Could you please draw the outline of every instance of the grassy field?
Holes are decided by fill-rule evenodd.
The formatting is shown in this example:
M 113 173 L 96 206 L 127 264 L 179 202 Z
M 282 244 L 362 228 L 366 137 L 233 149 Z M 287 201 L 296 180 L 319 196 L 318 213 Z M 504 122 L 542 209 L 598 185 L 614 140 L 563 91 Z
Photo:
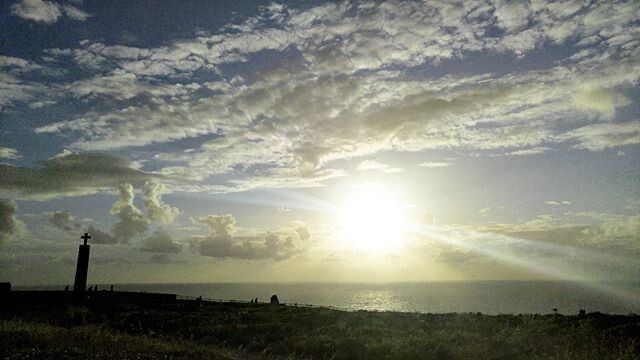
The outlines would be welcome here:
M 156 306 L 49 306 L 36 308 L 4 309 L 0 313 L 0 358 L 17 359 L 197 359 L 201 358 L 220 359 L 257 358 L 312 359 L 640 359 L 640 315 L 614 316 L 595 313 L 583 316 L 539 315 L 426 314 L 381 312 L 347 312 L 325 309 L 262 305 L 205 303 L 200 306 L 195 302 L 178 302 L 170 305 Z

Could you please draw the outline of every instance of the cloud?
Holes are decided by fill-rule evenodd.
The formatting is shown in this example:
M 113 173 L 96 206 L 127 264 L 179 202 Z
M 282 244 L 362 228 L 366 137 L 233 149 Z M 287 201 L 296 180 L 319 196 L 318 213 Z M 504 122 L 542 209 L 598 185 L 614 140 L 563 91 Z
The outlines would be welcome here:
M 16 149 L 5 147 L 0 147 L 0 159 L 4 159 L 13 160 L 19 159 L 22 157 Z
M 302 241 L 309 241 L 311 237 L 311 234 L 308 228 L 305 224 L 298 224 L 298 225 L 295 230 L 299 236 Z
M 277 209 L 278 213 L 288 213 L 292 211 L 292 209 L 284 206 L 278 206 Z
M 15 203 L 11 200 L 5 199 L 0 199 L 0 244 L 12 236 L 17 231 L 18 227 L 18 221 L 15 217 L 15 213 L 16 207 Z
M 111 235 L 90 225 L 88 232 L 92 237 L 92 243 L 111 244 L 118 242 L 128 243 L 131 238 L 144 233 L 147 229 L 150 221 L 157 221 L 164 224 L 172 222 L 179 213 L 178 209 L 163 203 L 160 198 L 164 188 L 161 184 L 146 182 L 143 191 L 143 201 L 147 211 L 146 215 L 134 205 L 134 187 L 130 184 L 120 183 L 118 187 L 118 199 L 110 211 L 119 218 L 119 222 L 114 225 Z M 57 228 L 64 231 L 74 231 L 80 229 L 83 225 L 73 217 L 69 211 L 56 211 L 50 214 L 49 221 Z M 161 244 L 166 234 L 162 232 L 156 232 L 147 239 L 151 247 Z
M 551 150 L 551 148 L 547 147 L 543 147 L 539 146 L 541 147 L 535 147 L 526 149 L 522 149 L 509 152 L 504 155 L 511 156 L 526 156 L 542 154 L 547 152 Z
M 430 162 L 426 161 L 428 162 L 423 162 L 418 164 L 418 166 L 422 167 L 431 168 L 438 168 L 451 166 L 454 163 L 448 162 Z
M 572 202 L 567 200 L 559 201 L 552 200 L 548 200 L 544 202 L 545 204 L 550 205 L 556 206 L 563 205 L 570 205 L 571 203 Z
M 230 214 L 223 215 L 209 215 L 197 217 L 192 218 L 193 221 L 201 223 L 207 226 L 212 234 L 216 236 L 223 237 L 232 237 L 235 233 L 235 218 Z
M 527 27 L 529 20 L 529 13 L 530 9 L 527 3 L 521 2 L 495 1 L 495 14 L 497 21 L 497 25 L 502 28 L 508 33 L 511 33 L 525 29 Z
M 64 210 L 62 211 L 56 211 L 51 214 L 49 220 L 55 227 L 61 230 L 69 232 L 76 230 L 80 228 L 81 224 L 77 223 L 74 218 L 68 210 Z
M 284 260 L 289 258 L 301 251 L 291 236 L 284 236 L 279 234 L 271 233 L 263 237 L 236 237 L 232 238 L 224 237 L 207 237 L 202 239 L 199 244 L 199 251 L 200 255 L 220 258 L 234 258 L 252 260 L 272 259 L 273 260 Z
M 274 260 L 282 260 L 287 259 L 303 251 L 310 237 L 310 233 L 304 224 L 300 224 L 292 231 L 269 232 L 263 236 L 235 236 L 235 218 L 230 214 L 224 215 L 210 215 L 194 218 L 194 220 L 208 226 L 211 232 L 210 236 L 194 238 L 197 249 L 200 255 L 221 258 L 235 258 L 251 260 L 269 259 Z M 295 233 L 298 239 L 293 238 Z
M 11 6 L 11 10 L 12 14 L 24 19 L 48 24 L 52 24 L 58 21 L 63 14 L 74 20 L 83 21 L 90 17 L 90 14 L 72 5 L 68 4 L 60 5 L 52 1 L 40 0 L 21 0 L 21 1 Z
M 143 240 L 143 245 L 142 250 L 144 251 L 162 253 L 177 253 L 181 251 L 180 245 L 174 242 L 168 234 L 162 229 L 158 229 L 151 235 Z
M 96 244 L 115 244 L 119 241 L 114 237 L 108 233 L 101 230 L 97 228 L 92 225 L 90 225 L 86 231 L 92 236 L 91 243 Z
M 86 153 L 78 154 L 66 151 L 61 154 L 45 161 L 40 168 L 31 168 L 0 164 L 0 193 L 7 197 L 19 199 L 46 199 L 64 196 L 70 196 L 88 194 L 117 187 L 119 183 L 124 182 L 135 184 L 141 187 L 145 181 L 160 178 L 158 175 L 142 172 L 125 159 L 102 153 Z
M 629 104 L 629 100 L 625 97 L 610 89 L 606 89 L 601 87 L 583 87 L 578 94 L 574 96 L 573 101 L 576 107 L 597 112 L 609 118 L 613 116 L 616 108 L 624 105 Z
M 444 248 L 446 249 L 441 249 L 437 256 L 437 260 L 454 266 L 459 266 L 478 257 L 477 255 L 470 251 L 466 251 L 449 248 Z
M 62 6 L 62 9 L 66 16 L 67 16 L 72 19 L 79 21 L 84 21 L 90 17 L 92 16 L 88 13 L 72 5 L 68 4 Z
M 187 138 L 210 139 L 186 153 L 169 150 L 156 154 L 162 174 L 201 184 L 183 184 L 182 189 L 190 191 L 243 191 L 259 187 L 321 186 L 326 180 L 345 174 L 331 165 L 334 161 L 364 158 L 383 151 L 405 152 L 432 149 L 499 149 L 501 154 L 526 155 L 542 153 L 564 141 L 576 141 L 575 147 L 593 148 L 589 138 L 572 135 L 572 128 L 604 124 L 602 116 L 626 105 L 622 92 L 637 83 L 640 74 L 634 33 L 640 4 L 634 3 L 559 5 L 553 2 L 521 3 L 472 1 L 462 7 L 444 2 L 417 3 L 404 1 L 342 2 L 299 8 L 287 5 L 263 7 L 259 14 L 239 24 L 228 25 L 213 34 L 200 32 L 193 37 L 147 48 L 82 41 L 77 48 L 49 49 L 44 53 L 55 63 L 74 63 L 83 75 L 59 86 L 60 100 L 85 101 L 88 109 L 53 123 L 39 124 L 35 132 L 74 139 L 71 148 L 103 151 L 178 141 Z M 415 70 L 438 66 L 448 60 L 487 59 L 524 56 L 533 49 L 546 49 L 549 44 L 566 46 L 571 56 L 531 67 L 525 60 L 520 68 L 488 72 L 470 65 L 468 73 L 416 76 Z M 6 78 L 7 91 L 0 90 L 0 107 L 31 99 L 42 90 L 15 74 Z M 605 135 L 609 148 L 635 142 L 633 135 Z M 268 52 L 274 60 L 272 66 L 262 70 L 257 59 Z M 224 174 L 224 184 L 202 184 L 213 177 Z M 573 101 L 567 101 L 567 94 L 577 94 Z M 228 66 L 242 62 L 250 66 Z
M 162 202 L 161 197 L 162 193 L 165 192 L 165 186 L 161 184 L 152 182 L 145 182 L 143 189 L 143 199 L 148 218 L 159 222 L 163 224 L 168 224 L 174 221 L 180 212 L 178 208 L 169 205 Z
M 119 186 L 119 194 L 118 199 L 112 207 L 111 212 L 121 220 L 115 224 L 112 231 L 116 239 L 122 243 L 128 243 L 130 239 L 137 235 L 144 233 L 147 230 L 149 222 L 142 212 L 133 204 L 134 196 L 133 186 L 122 182 Z
M 577 142 L 574 147 L 594 151 L 603 150 L 609 148 L 629 145 L 640 144 L 640 120 L 621 123 L 606 123 L 589 125 L 572 130 L 560 136 L 560 139 L 573 142 Z
M 43 84 L 31 81 L 25 81 L 13 74 L 8 73 L 12 70 L 1 69 L 4 71 L 0 71 L 0 113 L 4 112 L 11 107 L 17 102 L 23 102 L 30 101 L 39 96 L 46 96 L 49 87 Z
M 576 213 L 566 212 L 561 215 L 542 215 L 529 221 L 517 223 L 443 226 L 424 227 L 415 249 L 426 251 L 435 258 L 452 266 L 471 267 L 483 272 L 498 264 L 517 267 L 556 278 L 569 279 L 581 278 L 586 279 L 631 279 L 636 277 L 640 268 L 640 264 L 637 260 L 640 255 L 640 216 L 600 213 Z
M 42 66 L 25 59 L 7 56 L 0 56 L 0 69 L 13 74 L 20 74 L 27 73 L 39 70 L 43 70 L 46 69 Z
M 390 165 L 379 162 L 372 160 L 365 160 L 360 163 L 356 169 L 360 171 L 372 170 L 376 170 L 385 173 L 396 173 L 404 171 L 402 168 L 392 167 Z
M 24 19 L 49 24 L 55 23 L 60 17 L 62 13 L 59 5 L 53 2 L 40 0 L 23 0 L 11 6 L 12 14 L 20 17 Z
M 551 256 L 567 255 L 566 251 L 562 253 L 559 248 L 547 245 L 558 245 L 570 248 L 583 249 L 606 252 L 623 256 L 630 256 L 630 254 L 638 254 L 640 243 L 640 216 L 633 216 L 603 213 L 567 213 L 561 216 L 544 215 L 532 220 L 519 224 L 497 224 L 474 226 L 474 230 L 484 232 L 505 235 L 513 239 L 532 240 L 534 242 L 516 241 L 510 245 L 515 251 L 527 254 L 539 253 Z

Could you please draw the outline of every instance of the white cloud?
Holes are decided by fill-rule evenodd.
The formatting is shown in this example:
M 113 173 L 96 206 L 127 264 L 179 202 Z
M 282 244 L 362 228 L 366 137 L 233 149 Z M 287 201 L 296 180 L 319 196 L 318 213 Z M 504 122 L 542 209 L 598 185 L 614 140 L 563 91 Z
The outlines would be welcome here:
M 12 14 L 20 17 L 24 19 L 49 24 L 55 23 L 60 17 L 62 13 L 59 5 L 53 2 L 41 0 L 23 0 L 11 6 Z
M 16 149 L 5 147 L 0 147 L 0 159 L 4 159 L 13 160 L 19 159 L 22 157 Z
M 629 103 L 627 98 L 609 89 L 583 87 L 577 95 L 575 95 L 573 100 L 575 105 L 580 108 L 596 111 L 607 117 L 611 118 L 614 114 L 615 109 L 618 107 L 623 106 Z
M 62 9 L 66 16 L 67 16 L 75 20 L 82 21 L 84 21 L 90 17 L 91 15 L 84 11 L 72 5 L 68 4 L 62 6 Z
M 201 223 L 209 227 L 211 233 L 216 236 L 230 237 L 235 234 L 235 218 L 230 214 L 226 214 L 224 215 L 209 215 L 197 217 L 192 218 L 192 221 Z
M 45 94 L 48 89 L 45 85 L 28 81 L 24 81 L 13 75 L 0 71 L 0 113 L 5 111 L 17 102 L 24 102 L 32 100 L 37 96 Z
M 511 156 L 525 156 L 542 154 L 547 152 L 551 150 L 551 148 L 547 147 L 534 147 L 532 148 L 516 150 L 507 153 L 504 155 Z
M 497 25 L 504 29 L 506 31 L 510 33 L 521 30 L 527 27 L 529 20 L 529 16 L 530 10 L 527 2 L 526 2 L 495 1 L 495 11 L 494 13 L 497 19 Z
M 11 72 L 18 73 L 28 72 L 36 70 L 42 70 L 43 68 L 42 66 L 21 58 L 12 57 L 4 56 L 0 56 L 0 69 Z
M 639 80 L 640 66 L 632 57 L 631 40 L 622 36 L 634 28 L 636 4 L 582 6 L 578 4 L 471 2 L 462 7 L 446 3 L 417 4 L 412 2 L 390 1 L 379 3 L 330 3 L 300 10 L 285 5 L 264 7 L 263 13 L 240 24 L 224 27 L 215 35 L 203 34 L 150 49 L 82 41 L 77 49 L 50 49 L 45 53 L 53 58 L 68 57 L 92 75 L 60 87 L 65 96 L 99 105 L 84 113 L 41 126 L 34 131 L 41 134 L 57 134 L 78 139 L 70 146 L 85 150 L 107 150 L 169 142 L 192 137 L 209 136 L 213 139 L 188 152 L 158 153 L 155 159 L 167 165 L 157 172 L 187 181 L 185 189 L 216 175 L 225 174 L 232 178 L 224 184 L 212 185 L 218 191 L 241 191 L 256 187 L 317 186 L 327 179 L 344 174 L 330 165 L 336 160 L 362 158 L 383 151 L 419 151 L 427 149 L 464 149 L 497 150 L 506 155 L 529 155 L 547 152 L 557 143 L 573 140 L 576 147 L 595 148 L 594 139 L 573 130 L 609 117 L 629 102 L 621 94 Z M 528 51 L 548 42 L 562 44 L 570 38 L 579 43 L 577 53 L 598 42 L 598 50 L 569 61 L 562 60 L 547 68 L 508 73 L 467 75 L 462 73 L 438 77 L 412 76 L 414 66 L 436 66 L 442 61 L 499 52 L 525 56 Z M 282 58 L 267 70 L 234 72 L 220 65 L 238 62 L 251 62 L 253 56 L 268 49 Z M 4 96 L 0 86 L 0 105 L 30 100 L 35 92 L 13 75 Z M 633 135 L 604 134 L 608 148 L 635 142 Z M 206 81 L 195 75 L 207 72 Z M 426 162 L 427 167 L 446 165 Z M 577 94 L 568 102 L 567 94 Z M 390 166 L 379 171 L 394 171 Z M 361 166 L 373 166 L 364 160 Z
M 390 165 L 376 161 L 372 160 L 364 160 L 358 165 L 356 169 L 360 171 L 372 170 L 376 170 L 385 173 L 396 173 L 404 171 L 402 168 L 392 167 Z
M 17 3 L 12 5 L 11 8 L 12 14 L 20 17 L 24 19 L 48 24 L 52 24 L 58 21 L 63 14 L 74 20 L 84 21 L 92 15 L 70 4 L 65 4 L 61 5 L 56 2 L 43 0 L 22 0 Z
M 548 200 L 544 202 L 544 203 L 548 205 L 558 206 L 563 205 L 570 205 L 571 203 L 571 201 L 565 200 L 560 201 L 552 200 Z
M 631 121 L 623 123 L 602 123 L 589 125 L 572 130 L 560 136 L 560 139 L 567 141 L 577 142 L 576 147 L 594 151 L 627 145 L 640 144 L 640 121 Z
M 453 163 L 451 162 L 435 162 L 427 161 L 425 162 L 420 163 L 417 165 L 421 167 L 432 168 L 436 168 L 447 167 L 453 165 Z
M 156 220 L 163 224 L 168 224 L 174 221 L 180 212 L 178 208 L 169 205 L 162 202 L 161 197 L 162 193 L 166 191 L 165 186 L 162 184 L 151 182 L 146 182 L 143 189 L 143 199 L 148 218 L 152 220 Z

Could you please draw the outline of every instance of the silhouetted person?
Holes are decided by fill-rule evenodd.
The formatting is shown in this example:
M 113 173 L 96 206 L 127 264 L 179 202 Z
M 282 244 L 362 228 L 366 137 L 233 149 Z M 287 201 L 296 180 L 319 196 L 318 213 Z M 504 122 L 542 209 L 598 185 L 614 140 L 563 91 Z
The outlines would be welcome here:
M 69 285 L 66 285 L 64 289 L 65 292 L 68 292 L 69 290 Z
M 255 303 L 258 304 L 258 298 L 255 298 Z
M 279 300 L 277 296 L 277 294 L 276 296 L 275 294 L 271 296 L 270 300 L 270 304 L 278 305 L 279 304 Z
M 94 291 L 98 291 L 98 287 L 96 284 L 94 287 Z
M 114 287 L 113 283 L 110 287 L 110 291 L 113 292 L 114 291 Z

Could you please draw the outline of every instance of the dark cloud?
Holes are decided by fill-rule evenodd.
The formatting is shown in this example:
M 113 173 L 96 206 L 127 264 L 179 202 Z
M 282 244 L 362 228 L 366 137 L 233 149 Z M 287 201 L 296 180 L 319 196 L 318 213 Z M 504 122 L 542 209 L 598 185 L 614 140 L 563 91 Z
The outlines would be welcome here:
M 473 259 L 479 255 L 468 251 L 464 251 L 452 249 L 447 250 L 443 250 L 439 253 L 437 258 L 442 262 L 452 265 L 460 265 Z
M 544 215 L 525 223 L 517 224 L 497 224 L 475 227 L 475 231 L 507 236 L 511 240 L 508 244 L 509 248 L 515 253 L 524 255 L 563 256 L 571 255 L 569 249 L 581 249 L 627 256 L 637 252 L 640 245 L 640 216 L 631 216 L 601 213 L 568 213 L 560 217 Z
M 49 220 L 55 227 L 61 230 L 69 232 L 79 229 L 81 226 L 79 223 L 75 222 L 75 219 L 68 210 L 64 210 L 62 211 L 56 211 L 51 214 Z
M 228 237 L 224 236 L 210 237 L 205 237 L 200 239 L 199 248 L 199 255 L 222 258 L 230 258 L 249 259 L 253 260 L 264 259 L 282 260 L 287 259 L 300 252 L 300 247 L 293 240 L 291 236 L 283 236 L 278 234 L 270 233 L 263 237 Z
M 111 155 L 100 153 L 89 153 L 77 154 L 66 151 L 65 152 L 44 162 L 42 167 L 36 168 L 21 167 L 4 164 L 0 164 L 0 194 L 7 194 L 7 198 L 42 199 L 73 195 L 78 195 L 94 193 L 102 189 L 108 189 L 117 187 L 119 183 L 124 182 L 141 186 L 147 181 L 158 177 L 152 174 L 143 172 L 137 169 L 127 160 Z
M 194 239 L 196 248 L 201 255 L 220 258 L 259 259 L 265 259 L 282 260 L 287 259 L 303 251 L 310 236 L 310 232 L 304 225 L 300 225 L 293 231 L 285 233 L 270 232 L 263 237 L 257 236 L 235 237 L 235 218 L 230 214 L 224 215 L 209 215 L 195 218 L 192 220 L 208 225 L 212 235 Z M 296 233 L 299 240 L 293 240 Z
M 547 243 L 551 243 L 565 245 L 576 245 L 585 240 L 589 235 L 590 230 L 593 226 L 585 225 L 559 225 L 557 226 L 518 230 L 510 229 L 503 232 L 505 235 L 516 238 L 527 240 L 532 240 Z
M 14 202 L 10 200 L 6 199 L 0 199 L 0 243 L 4 242 L 7 239 L 16 232 L 18 227 L 17 220 L 14 215 L 15 214 L 16 206 Z
M 96 228 L 92 225 L 90 225 L 87 231 L 92 237 L 91 242 L 91 243 L 98 244 L 115 244 L 117 243 L 117 239 L 108 233 Z
M 304 224 L 296 228 L 296 232 L 297 232 L 301 240 L 306 241 L 310 240 L 311 234 L 308 228 Z
M 111 213 L 117 216 L 121 220 L 114 225 L 112 232 L 114 236 L 119 242 L 126 243 L 135 236 L 143 233 L 147 230 L 149 222 L 142 212 L 133 204 L 134 194 L 133 185 L 122 183 L 119 186 L 119 198 L 113 206 L 111 210 Z
M 118 199 L 110 211 L 121 220 L 113 226 L 111 235 L 90 225 L 88 231 L 93 237 L 92 242 L 100 244 L 128 243 L 130 239 L 145 232 L 151 220 L 166 223 L 172 222 L 179 213 L 178 209 L 162 202 L 161 195 L 164 191 L 164 186 L 156 183 L 146 182 L 143 188 L 143 200 L 147 211 L 146 215 L 134 205 L 134 189 L 131 184 L 123 183 L 118 184 Z M 51 212 L 49 219 L 50 223 L 60 230 L 71 232 L 79 229 L 84 226 L 73 217 L 68 210 Z M 152 251 L 158 246 L 163 251 L 174 252 L 172 247 L 167 244 L 173 244 L 170 240 L 166 242 L 164 248 L 157 240 L 168 234 L 161 232 L 157 232 L 147 239 L 151 245 L 147 250 Z
M 162 253 L 177 253 L 181 251 L 181 246 L 172 240 L 170 236 L 162 229 L 157 229 L 153 234 L 146 238 L 143 242 L 143 246 L 142 250 L 144 251 Z

